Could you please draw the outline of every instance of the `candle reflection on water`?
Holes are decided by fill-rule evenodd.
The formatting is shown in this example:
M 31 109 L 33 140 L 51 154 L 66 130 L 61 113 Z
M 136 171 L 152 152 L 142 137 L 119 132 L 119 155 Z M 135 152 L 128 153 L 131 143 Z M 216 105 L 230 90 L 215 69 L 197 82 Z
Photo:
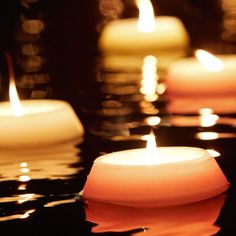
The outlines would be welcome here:
M 62 179 L 68 179 L 82 169 L 82 165 L 81 160 L 79 156 L 80 150 L 73 145 L 66 145 L 56 146 L 52 146 L 48 148 L 29 150 L 31 149 L 21 151 L 17 150 L 10 151 L 1 153 L 0 166 L 3 166 L 0 179 L 3 180 L 13 180 L 17 178 L 21 182 L 27 182 L 33 179 L 48 179 L 46 178 L 55 179 L 59 178 Z M 72 165 L 76 163 L 81 163 L 81 167 L 72 167 Z
M 195 235 L 202 236 L 215 235 L 220 229 L 220 227 L 215 225 L 215 223 L 219 215 L 225 201 L 226 195 L 220 195 L 218 197 L 195 203 L 168 208 L 154 208 L 150 209 L 146 208 L 133 208 L 101 203 L 90 201 L 85 208 L 86 212 L 86 220 L 96 224 L 92 229 L 92 233 L 102 233 L 106 236 L 106 232 L 121 232 L 135 230 L 137 231 L 130 234 L 135 235 L 158 235 L 162 236 L 169 235 Z
M 101 123 L 98 127 L 97 123 L 89 130 L 94 134 L 100 135 L 113 140 L 117 136 L 125 136 L 131 139 L 129 130 L 136 126 L 143 126 L 147 124 L 147 120 L 149 117 L 153 117 L 160 113 L 164 109 L 163 102 L 163 94 L 165 91 L 165 87 L 158 74 L 158 59 L 154 56 L 148 55 L 143 58 L 143 61 L 141 73 L 135 72 L 131 72 L 126 74 L 118 71 L 99 71 L 99 80 L 101 84 L 101 91 L 105 97 L 101 104 L 101 108 L 96 112 L 100 117 L 96 120 L 101 120 Z
M 1 198 L 0 203 L 3 204 L 2 210 L 5 214 L 0 217 L 0 221 L 4 221 L 29 218 L 31 214 L 37 210 L 37 204 L 39 204 L 42 200 L 45 204 L 67 196 L 70 197 L 68 190 L 69 187 L 77 176 L 83 175 L 84 167 L 80 155 L 81 150 L 73 145 L 74 143 L 69 144 L 67 143 L 63 145 L 47 147 L 35 149 L 20 150 L 5 151 L 1 153 L 0 164 L 1 172 L 1 176 L 0 178 L 1 182 L 7 181 L 17 189 L 12 195 L 11 190 L 5 198 L 5 195 Z M 50 185 L 51 190 L 46 188 L 43 193 L 37 190 L 42 188 L 41 183 L 46 183 Z M 8 209 L 4 204 L 10 204 L 14 204 L 14 212 L 12 209 Z M 57 186 L 60 186 L 56 193 L 53 192 Z M 50 193 L 50 198 L 47 197 L 48 193 Z

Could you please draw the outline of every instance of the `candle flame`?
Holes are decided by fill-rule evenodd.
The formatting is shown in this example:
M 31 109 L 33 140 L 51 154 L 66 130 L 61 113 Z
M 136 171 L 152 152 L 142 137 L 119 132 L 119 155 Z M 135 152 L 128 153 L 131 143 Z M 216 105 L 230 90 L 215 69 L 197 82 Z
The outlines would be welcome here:
M 221 60 L 210 53 L 206 51 L 199 49 L 200 50 L 196 50 L 195 55 L 200 63 L 206 68 L 206 70 L 210 71 L 211 72 L 218 72 L 224 69 L 224 64 Z
M 20 103 L 16 89 L 15 82 L 14 80 L 10 80 L 9 94 L 11 106 L 14 114 L 16 116 L 23 116 L 24 114 L 23 109 Z
M 155 30 L 156 26 L 156 24 L 154 12 L 152 4 L 150 0 L 137 0 L 136 2 L 139 9 L 139 17 L 137 27 L 140 32 L 145 33 L 153 32 Z
M 221 154 L 217 151 L 213 149 L 206 149 L 207 152 L 213 157 L 219 157 Z
M 152 131 L 147 137 L 146 152 L 146 160 L 151 163 L 155 160 L 156 160 L 157 153 L 157 149 L 156 140 L 154 135 Z
M 10 82 L 9 89 L 9 96 L 12 110 L 14 115 L 17 116 L 23 116 L 24 114 L 23 109 L 19 100 L 16 88 L 14 71 L 13 69 L 13 65 L 11 57 L 8 53 L 6 53 L 6 57 L 8 65 L 9 77 Z
M 147 138 L 147 143 L 146 148 L 149 150 L 153 150 L 154 148 L 154 151 L 157 147 L 155 137 L 152 131 L 149 136 Z

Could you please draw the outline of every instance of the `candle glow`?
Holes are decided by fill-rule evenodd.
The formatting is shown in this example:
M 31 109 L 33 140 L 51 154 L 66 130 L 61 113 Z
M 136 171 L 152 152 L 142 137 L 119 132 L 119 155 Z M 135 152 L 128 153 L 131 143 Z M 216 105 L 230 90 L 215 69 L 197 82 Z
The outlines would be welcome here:
M 236 70 L 235 66 L 236 60 L 236 55 L 217 55 L 217 58 L 210 54 L 202 50 L 198 50 L 196 53 L 197 58 L 195 57 L 185 58 L 177 60 L 170 65 L 166 78 L 167 92 L 168 98 L 174 100 L 186 98 L 191 99 L 197 99 L 189 104 L 195 107 L 197 103 L 200 109 L 206 107 L 216 110 L 223 103 L 223 107 L 227 107 L 230 106 L 230 110 L 232 110 L 231 105 L 228 105 L 229 98 L 235 97 L 236 89 L 235 76 Z M 235 111 L 235 102 L 232 98 L 234 109 Z M 224 108 L 220 108 L 220 110 L 224 110 Z
M 203 108 L 199 109 L 199 113 L 201 115 L 199 116 L 200 120 L 200 126 L 203 127 L 209 127 L 214 126 L 217 122 L 219 118 L 219 116 L 213 113 L 213 109 L 209 108 Z
M 16 90 L 15 81 L 12 79 L 11 81 L 10 79 L 9 94 L 12 110 L 15 116 L 23 116 L 24 114 L 24 112 L 18 97 L 18 95 Z
M 7 53 L 5 54 L 8 66 L 9 76 L 10 83 L 9 88 L 9 96 L 12 110 L 14 115 L 17 116 L 23 116 L 24 114 L 24 112 L 18 97 L 17 90 L 16 91 L 15 77 L 13 68 L 13 64 L 12 59 L 9 53 Z
M 154 56 L 148 55 L 150 56 L 146 56 L 143 61 L 142 72 L 142 78 L 140 91 L 143 95 L 144 93 L 144 99 L 149 102 L 152 102 L 158 99 L 157 88 L 158 84 L 157 65 L 157 60 L 155 56 Z
M 151 0 L 137 0 L 137 5 L 139 9 L 139 17 L 138 21 L 137 28 L 139 31 L 139 32 L 146 33 L 152 32 L 155 30 L 156 26 L 155 16 L 154 13 L 152 5 L 153 4 L 149 1 Z
M 169 62 L 181 57 L 185 56 L 189 47 L 189 37 L 182 22 L 179 18 L 171 16 L 159 16 L 155 17 L 152 5 L 150 0 L 136 0 L 139 10 L 139 18 L 129 18 L 113 20 L 105 26 L 99 39 L 99 47 L 104 57 L 103 64 L 104 68 L 128 69 L 132 68 L 139 69 L 142 65 L 143 58 L 147 55 L 153 55 L 159 58 L 159 68 L 165 70 L 167 67 Z
M 195 55 L 196 57 L 199 61 L 205 68 L 207 70 L 211 72 L 217 72 L 222 71 L 224 67 L 224 63 L 219 59 L 213 55 L 206 51 L 199 49 L 197 51 L 196 49 Z
M 126 150 L 112 153 L 101 156 L 95 160 L 85 185 L 82 197 L 86 200 L 120 205 L 149 207 L 158 206 L 170 206 L 189 203 L 206 199 L 216 196 L 228 189 L 228 182 L 226 178 L 216 162 L 205 149 L 190 147 L 164 147 L 156 148 L 153 137 L 149 136 L 150 143 L 147 144 L 147 148 Z
M 10 85 L 9 86 L 9 92 L 10 102 L 0 102 L 0 146 L 2 150 L 14 151 L 15 150 L 27 150 L 33 148 L 40 148 L 61 143 L 74 142 L 73 144 L 76 144 L 81 141 L 84 131 L 83 127 L 74 111 L 70 105 L 70 104 L 64 101 L 56 100 L 34 100 L 32 99 L 24 100 L 20 102 L 17 94 L 14 77 L 13 62 L 10 53 L 5 54 L 8 65 Z M 21 177 L 21 179 L 28 181 L 27 177 Z

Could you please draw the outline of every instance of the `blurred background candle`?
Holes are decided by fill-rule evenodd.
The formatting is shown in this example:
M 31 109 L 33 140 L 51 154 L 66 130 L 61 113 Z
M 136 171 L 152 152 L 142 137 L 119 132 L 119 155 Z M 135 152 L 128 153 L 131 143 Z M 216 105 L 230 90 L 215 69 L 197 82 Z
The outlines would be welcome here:
M 104 29 L 99 40 L 99 47 L 104 57 L 104 67 L 139 67 L 142 63 L 143 57 L 146 55 L 153 55 L 157 57 L 160 63 L 160 68 L 166 67 L 168 63 L 174 59 L 185 56 L 189 46 L 189 37 L 180 19 L 172 16 L 159 16 L 155 18 L 152 6 L 150 0 L 138 0 L 137 4 L 139 8 L 139 18 L 132 18 L 115 20 L 107 24 Z
M 87 200 L 123 205 L 148 207 L 155 206 L 166 206 L 190 203 L 213 197 L 227 190 L 228 186 L 228 182 L 226 178 L 215 160 L 203 149 L 191 147 L 166 147 L 156 148 L 154 136 L 150 135 L 147 145 L 147 149 L 138 149 L 126 150 L 101 156 L 96 159 L 89 175 L 84 188 L 83 197 Z
M 236 112 L 236 89 L 235 76 L 236 70 L 235 66 L 236 60 L 236 55 L 219 55 L 215 56 L 203 50 L 197 50 L 195 53 L 196 57 L 180 59 L 172 63 L 169 68 L 166 78 L 166 93 L 167 97 L 170 101 L 167 108 L 170 113 L 177 114 L 197 114 L 200 109 L 205 108 L 213 109 L 218 114 L 232 114 Z
M 191 57 L 191 58 L 180 59 L 172 63 L 169 69 L 167 76 L 167 92 L 170 97 L 197 97 L 201 98 L 205 97 L 230 96 L 236 96 L 236 85 L 235 80 L 236 66 L 235 68 L 236 60 L 236 55 L 218 55 L 215 57 L 207 52 L 202 50 L 196 50 L 196 58 Z

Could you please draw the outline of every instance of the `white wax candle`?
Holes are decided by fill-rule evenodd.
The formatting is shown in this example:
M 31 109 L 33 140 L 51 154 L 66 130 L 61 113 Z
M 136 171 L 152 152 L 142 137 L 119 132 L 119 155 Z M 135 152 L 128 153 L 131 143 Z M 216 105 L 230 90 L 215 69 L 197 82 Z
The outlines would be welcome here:
M 123 205 L 148 207 L 153 206 L 165 206 L 183 204 L 194 202 L 213 197 L 225 191 L 228 187 L 228 182 L 215 160 L 210 156 L 208 152 L 200 148 L 186 147 L 162 147 L 156 149 L 152 154 L 145 149 L 136 149 L 117 152 L 101 156 L 96 159 L 86 182 L 83 195 L 85 199 L 103 202 Z
M 171 65 L 167 74 L 167 78 L 166 82 L 167 86 L 167 92 L 170 97 L 197 97 L 201 98 L 205 97 L 228 96 L 236 96 L 236 82 L 235 78 L 236 70 L 236 55 L 215 55 L 223 62 L 224 66 L 222 70 L 216 71 L 210 71 L 205 68 L 196 58 L 187 58 L 176 61 Z
M 148 32 L 144 33 L 139 31 L 137 27 L 138 22 L 138 18 L 115 20 L 106 25 L 99 40 L 99 47 L 105 57 L 104 60 L 105 67 L 128 67 L 140 66 L 142 63 L 143 57 L 147 55 L 153 55 L 157 57 L 159 62 L 159 67 L 166 67 L 167 64 L 174 59 L 185 56 L 189 47 L 189 37 L 180 19 L 170 16 L 159 16 L 155 18 L 156 26 L 153 32 Z
M 78 140 L 83 135 L 84 131 L 83 127 L 81 123 L 70 105 L 66 102 L 58 100 L 23 100 L 21 103 L 24 114 L 23 116 L 14 116 L 10 102 L 0 102 L 0 149 L 13 149 L 15 148 L 20 149 L 38 147 L 74 141 Z

